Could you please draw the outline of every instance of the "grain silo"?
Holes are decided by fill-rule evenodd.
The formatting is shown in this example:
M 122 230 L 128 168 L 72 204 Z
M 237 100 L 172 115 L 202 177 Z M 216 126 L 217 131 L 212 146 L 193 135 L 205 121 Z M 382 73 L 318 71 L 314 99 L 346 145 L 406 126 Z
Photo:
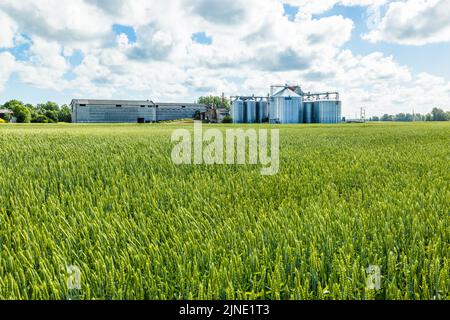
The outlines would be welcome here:
M 256 115 L 257 111 L 256 106 L 256 102 L 254 99 L 250 99 L 245 101 L 245 123 L 256 123 Z
M 313 117 L 314 123 L 332 124 L 341 123 L 341 102 L 337 100 L 320 100 L 314 102 L 313 111 Z
M 244 105 L 244 101 L 239 99 L 237 99 L 233 102 L 232 109 L 232 114 L 233 122 L 236 123 L 244 123 L 245 115 Z
M 313 123 L 313 105 L 314 105 L 313 101 L 304 101 L 303 105 L 304 113 L 304 117 L 303 122 L 308 124 Z
M 303 119 L 302 102 L 302 97 L 287 87 L 270 97 L 270 122 L 273 123 L 287 124 L 294 123 L 301 123 Z
M 268 102 L 264 100 L 261 100 L 257 102 L 256 107 L 256 122 L 259 123 L 267 122 L 269 117 L 269 115 Z

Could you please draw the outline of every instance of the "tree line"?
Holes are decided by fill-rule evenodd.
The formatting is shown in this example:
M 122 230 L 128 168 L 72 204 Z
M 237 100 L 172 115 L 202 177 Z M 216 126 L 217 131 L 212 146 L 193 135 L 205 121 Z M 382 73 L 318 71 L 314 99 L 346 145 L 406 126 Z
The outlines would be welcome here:
M 11 100 L 0 106 L 0 109 L 4 109 L 11 110 L 18 123 L 53 123 L 64 122 L 71 123 L 71 109 L 65 104 L 61 106 L 54 102 L 47 102 L 43 104 L 31 105 L 33 104 L 24 104 L 23 102 L 16 100 Z M 10 121 L 12 116 L 10 115 L 4 115 L 3 117 L 5 121 Z
M 450 111 L 445 111 L 439 108 L 434 108 L 431 113 L 425 114 L 417 114 L 401 113 L 394 115 L 385 114 L 381 117 L 375 116 L 368 119 L 371 121 L 385 121 L 390 122 L 388 121 L 402 122 L 425 121 L 450 121 Z

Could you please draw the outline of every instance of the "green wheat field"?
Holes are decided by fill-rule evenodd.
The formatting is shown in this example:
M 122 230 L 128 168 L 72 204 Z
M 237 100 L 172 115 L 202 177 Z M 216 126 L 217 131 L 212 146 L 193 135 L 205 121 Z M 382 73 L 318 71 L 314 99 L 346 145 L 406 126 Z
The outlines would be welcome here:
M 171 160 L 171 133 L 176 128 L 193 128 L 188 124 L 111 125 L 0 125 L 0 299 L 387 299 L 450 299 L 450 123 L 379 124 L 346 125 L 242 126 L 246 128 L 280 128 L 280 172 L 273 176 L 260 176 L 260 165 L 174 165 Z M 379 266 L 381 273 L 381 286 L 378 290 L 368 287 L 368 266 Z M 80 286 L 69 289 L 70 265 L 80 269 Z M 234 127 L 205 125 L 204 129 Z

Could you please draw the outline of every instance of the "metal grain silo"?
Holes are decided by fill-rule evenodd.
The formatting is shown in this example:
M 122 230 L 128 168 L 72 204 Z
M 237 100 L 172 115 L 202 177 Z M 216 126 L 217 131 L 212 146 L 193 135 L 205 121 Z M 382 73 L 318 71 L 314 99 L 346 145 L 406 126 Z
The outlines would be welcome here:
M 232 113 L 233 123 L 244 123 L 245 115 L 244 105 L 244 101 L 238 99 L 234 101 L 232 107 Z
M 304 109 L 303 98 L 302 96 L 300 101 L 299 108 L 299 118 L 298 123 L 304 123 Z
M 336 109 L 337 107 L 336 123 L 341 123 L 342 121 L 342 102 L 340 101 L 336 101 L 337 104 Z
M 307 124 L 313 123 L 313 107 L 314 103 L 311 101 L 305 101 L 303 102 L 304 116 L 304 123 L 308 123 Z
M 290 89 L 289 88 L 285 88 L 271 97 L 270 100 L 270 122 L 273 123 L 289 124 L 292 123 L 299 123 L 303 120 L 302 103 L 302 97 Z
M 276 102 L 278 102 L 274 97 L 270 97 L 269 101 L 269 123 L 278 123 L 280 122 L 279 109 L 279 103 Z
M 268 121 L 269 115 L 268 102 L 263 100 L 256 102 L 256 122 L 258 123 L 262 123 Z
M 341 123 L 341 102 L 336 100 L 322 100 L 314 102 L 314 123 L 332 124 Z
M 245 101 L 245 123 L 256 123 L 256 111 L 257 113 L 256 105 L 256 101 L 252 99 L 250 99 Z

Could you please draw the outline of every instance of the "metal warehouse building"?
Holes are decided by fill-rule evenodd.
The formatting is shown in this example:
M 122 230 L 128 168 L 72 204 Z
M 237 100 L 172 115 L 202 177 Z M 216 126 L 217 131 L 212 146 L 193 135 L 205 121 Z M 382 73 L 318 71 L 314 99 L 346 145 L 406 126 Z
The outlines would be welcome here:
M 148 100 L 144 101 L 118 100 L 88 100 L 76 99 L 71 101 L 72 117 L 72 122 L 77 123 L 143 123 L 183 119 L 188 118 L 192 118 L 198 113 L 205 113 L 207 109 L 206 105 L 190 103 L 156 103 Z

